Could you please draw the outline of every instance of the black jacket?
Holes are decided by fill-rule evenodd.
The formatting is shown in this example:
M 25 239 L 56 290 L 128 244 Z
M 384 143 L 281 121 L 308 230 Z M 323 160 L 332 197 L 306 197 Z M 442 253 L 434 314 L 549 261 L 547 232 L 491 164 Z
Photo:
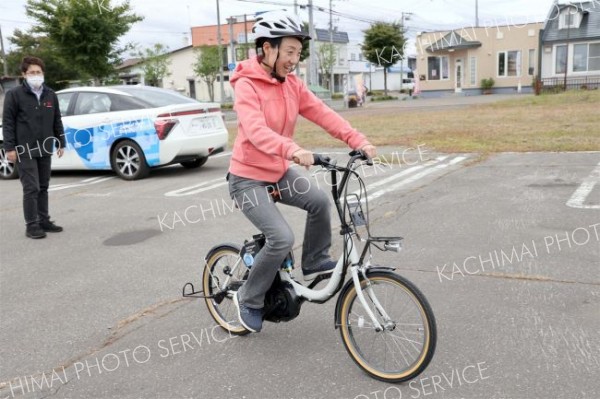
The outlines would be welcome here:
M 4 145 L 5 151 L 16 150 L 19 157 L 25 157 L 29 158 L 45 156 L 51 156 L 57 146 L 65 148 L 65 139 L 58 99 L 54 91 L 44 85 L 42 94 L 39 101 L 25 81 L 22 86 L 16 87 L 7 92 L 4 103 L 2 124 Z

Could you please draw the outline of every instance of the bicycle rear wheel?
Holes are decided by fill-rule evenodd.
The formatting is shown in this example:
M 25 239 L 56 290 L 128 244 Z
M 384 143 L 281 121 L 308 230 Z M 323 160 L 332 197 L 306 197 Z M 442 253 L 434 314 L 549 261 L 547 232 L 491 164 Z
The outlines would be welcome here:
M 205 299 L 209 312 L 218 325 L 232 334 L 237 335 L 244 335 L 250 333 L 240 323 L 238 317 L 236 308 L 233 302 L 233 296 L 237 291 L 248 276 L 248 271 L 239 254 L 240 249 L 232 245 L 223 245 L 209 255 L 205 267 L 202 278 Z
M 340 331 L 343 342 L 349 354 L 358 366 L 376 379 L 388 382 L 401 382 L 414 378 L 426 368 L 433 356 L 437 339 L 435 319 L 429 304 L 421 292 L 409 281 L 394 273 L 381 271 L 368 272 L 368 280 L 361 279 L 361 288 L 369 307 L 379 322 L 384 327 L 383 331 L 376 331 L 375 326 L 358 298 L 354 284 L 343 292 L 337 320 L 341 320 Z M 375 302 L 379 302 L 384 312 L 379 311 Z

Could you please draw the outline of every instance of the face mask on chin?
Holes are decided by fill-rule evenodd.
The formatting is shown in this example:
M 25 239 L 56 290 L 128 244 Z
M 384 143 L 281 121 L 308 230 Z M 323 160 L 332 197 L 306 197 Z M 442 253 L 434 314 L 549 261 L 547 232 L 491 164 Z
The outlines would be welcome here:
M 44 82 L 44 76 L 42 75 L 37 75 L 35 76 L 27 77 L 26 80 L 29 86 L 36 90 L 37 90 L 41 87 Z

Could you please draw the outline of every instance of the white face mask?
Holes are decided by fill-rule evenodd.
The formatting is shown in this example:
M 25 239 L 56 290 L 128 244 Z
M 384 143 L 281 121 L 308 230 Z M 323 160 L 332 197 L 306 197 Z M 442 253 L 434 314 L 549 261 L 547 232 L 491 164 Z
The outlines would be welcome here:
M 44 76 L 42 75 L 38 75 L 34 76 L 31 76 L 26 78 L 26 80 L 29 86 L 36 90 L 40 88 L 44 82 Z

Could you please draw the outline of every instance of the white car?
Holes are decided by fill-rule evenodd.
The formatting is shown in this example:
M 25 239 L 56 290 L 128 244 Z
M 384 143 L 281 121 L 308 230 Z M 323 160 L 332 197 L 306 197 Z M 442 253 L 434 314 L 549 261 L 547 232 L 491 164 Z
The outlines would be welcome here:
M 414 78 L 403 78 L 402 85 L 402 90 L 414 90 L 415 82 Z
M 52 170 L 113 169 L 122 179 L 133 180 L 146 177 L 151 168 L 177 163 L 187 168 L 198 168 L 205 163 L 210 155 L 223 151 L 227 146 L 228 134 L 219 103 L 203 103 L 169 90 L 145 86 L 114 86 L 110 87 L 81 87 L 62 90 L 57 92 L 65 133 L 66 148 L 63 157 L 53 156 Z M 0 127 L 0 178 L 16 178 L 17 172 L 12 164 L 7 161 L 2 145 L 2 133 Z

